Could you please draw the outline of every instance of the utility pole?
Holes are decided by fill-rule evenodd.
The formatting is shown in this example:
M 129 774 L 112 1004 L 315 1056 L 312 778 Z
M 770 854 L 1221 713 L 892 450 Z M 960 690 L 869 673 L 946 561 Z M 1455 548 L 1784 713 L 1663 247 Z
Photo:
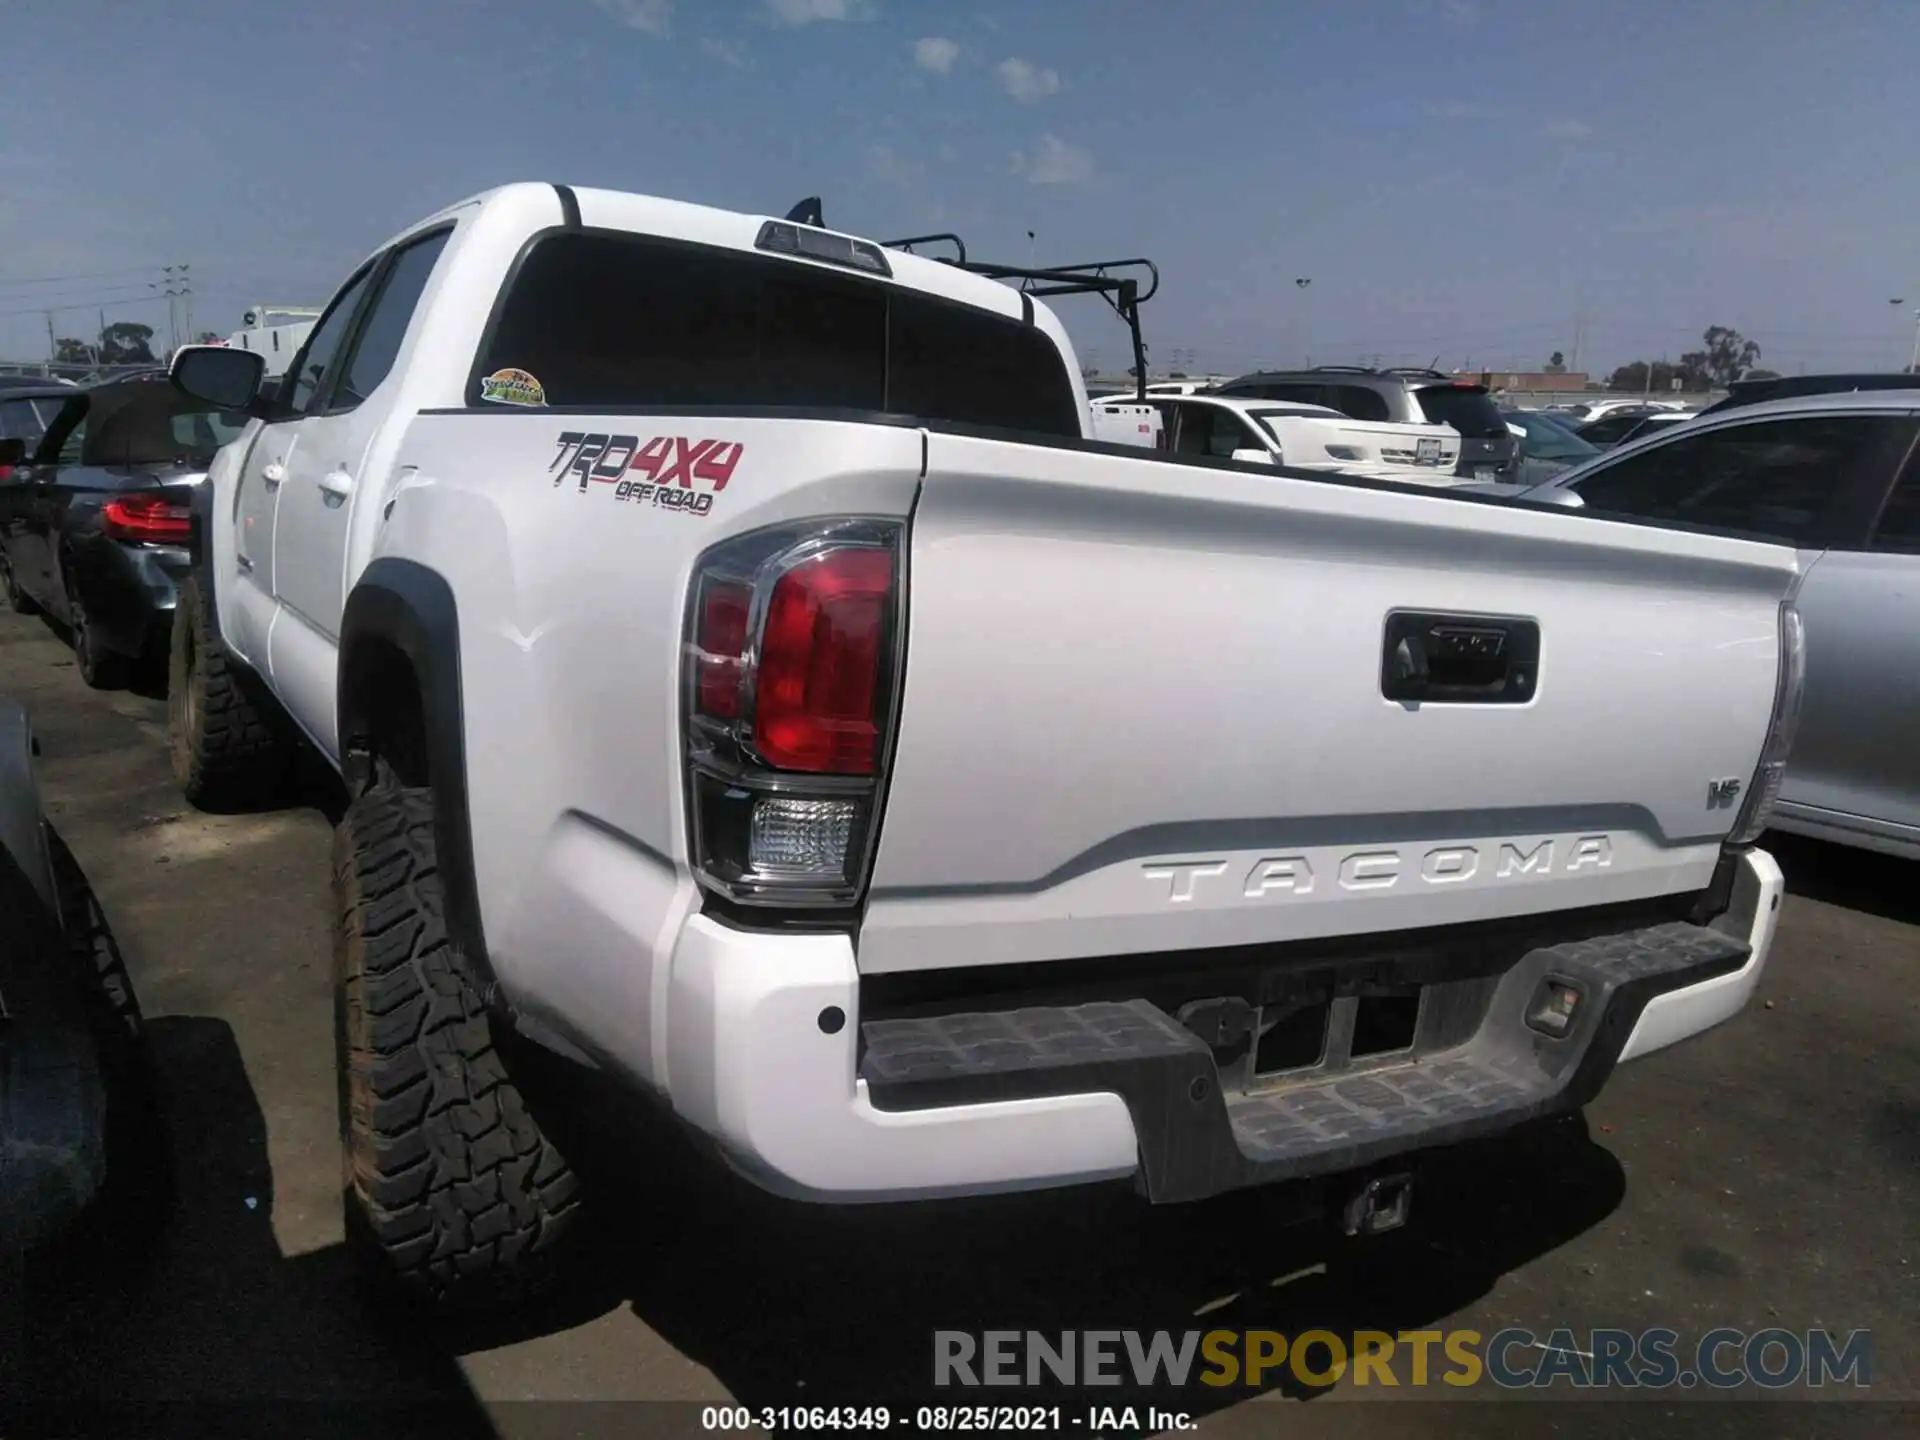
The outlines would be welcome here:
M 1920 307 L 1915 308 L 1915 332 L 1913 346 L 1907 370 L 1908 374 L 1920 374 Z
M 53 316 L 53 312 L 49 309 L 46 313 L 47 330 L 49 338 L 49 374 L 54 374 L 53 367 L 58 363 L 58 347 Z

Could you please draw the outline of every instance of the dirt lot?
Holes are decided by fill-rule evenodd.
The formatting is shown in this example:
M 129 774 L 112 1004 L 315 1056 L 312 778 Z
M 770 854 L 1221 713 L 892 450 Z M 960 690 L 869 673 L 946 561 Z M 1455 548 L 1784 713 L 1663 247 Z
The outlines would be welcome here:
M 206 1430 L 209 1403 L 241 1407 L 234 1433 L 441 1434 L 687 1433 L 699 1428 L 698 1406 L 558 1405 L 550 1401 L 728 1401 L 756 1406 L 926 1398 L 935 1329 L 1446 1328 L 1670 1326 L 1691 1338 L 1715 1326 L 1871 1329 L 1874 1397 L 1705 1405 L 1674 1392 L 1624 1412 L 1603 1401 L 1491 1404 L 1342 1384 L 1303 1406 L 1296 1385 L 1185 1396 L 1214 1434 L 1277 1434 L 1895 1434 L 1920 1418 L 1886 1401 L 1920 1401 L 1920 868 L 1848 851 L 1781 841 L 1792 890 L 1759 1005 L 1709 1036 L 1624 1069 L 1588 1114 L 1585 1136 L 1491 1146 L 1422 1191 L 1418 1235 L 1362 1258 L 1284 1223 L 1280 1199 L 1259 1193 L 1151 1212 L 1123 1189 L 843 1212 L 789 1204 L 752 1191 L 663 1132 L 618 1160 L 631 1185 L 606 1206 L 591 1271 L 544 1308 L 482 1332 L 424 1325 L 362 1284 L 342 1242 L 328 971 L 328 801 L 265 815 L 211 818 L 188 811 L 168 781 L 161 699 L 84 689 L 58 636 L 42 621 L 0 615 L 0 686 L 29 702 L 43 742 L 42 781 L 51 816 L 92 880 L 132 972 L 152 1040 L 156 1121 L 171 1158 L 169 1186 L 151 1176 L 150 1219 L 32 1294 L 27 1365 L 34 1398 L 164 1406 L 183 1430 Z

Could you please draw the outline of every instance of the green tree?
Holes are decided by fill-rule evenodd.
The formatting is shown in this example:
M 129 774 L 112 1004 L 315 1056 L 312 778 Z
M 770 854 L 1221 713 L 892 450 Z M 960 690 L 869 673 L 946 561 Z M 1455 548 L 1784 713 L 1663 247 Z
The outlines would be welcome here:
M 1566 366 L 1563 352 L 1555 350 L 1547 363 L 1546 369 L 1548 373 L 1564 373 Z
M 156 364 L 151 345 L 154 332 L 153 327 L 133 322 L 114 322 L 106 326 L 101 333 L 99 351 L 101 365 Z
M 1669 391 L 1675 378 L 1686 379 L 1681 367 L 1662 361 L 1635 361 L 1617 368 L 1608 378 L 1607 388 L 1612 391 L 1639 393 Z M 1651 371 L 1651 386 L 1649 386 L 1649 371 Z
M 202 331 L 196 338 L 194 343 L 202 345 L 208 345 L 221 343 L 222 337 L 212 331 Z
M 81 339 L 69 337 L 56 339 L 54 359 L 56 363 L 63 365 L 87 365 L 93 363 L 93 353 L 90 347 Z
M 1761 347 L 1732 328 L 1714 325 L 1703 333 L 1703 350 L 1685 353 L 1679 362 L 1688 379 L 1701 382 L 1700 388 L 1723 387 L 1742 377 L 1762 355 Z

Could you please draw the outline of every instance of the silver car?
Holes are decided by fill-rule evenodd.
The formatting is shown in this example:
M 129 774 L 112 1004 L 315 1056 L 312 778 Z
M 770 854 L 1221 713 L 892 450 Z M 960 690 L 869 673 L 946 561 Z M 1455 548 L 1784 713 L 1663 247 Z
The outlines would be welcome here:
M 1663 522 L 1739 531 L 1798 547 L 1806 570 L 1798 601 L 1806 634 L 1807 693 L 1773 828 L 1920 859 L 1920 446 L 1920 389 L 1811 396 L 1759 404 L 1706 417 L 1613 450 L 1530 490 L 1522 498 Z

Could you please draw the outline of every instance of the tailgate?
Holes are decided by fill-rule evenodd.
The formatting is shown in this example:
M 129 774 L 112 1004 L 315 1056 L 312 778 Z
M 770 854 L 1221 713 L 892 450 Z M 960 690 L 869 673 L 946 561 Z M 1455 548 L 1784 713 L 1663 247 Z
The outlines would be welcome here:
M 933 433 L 910 542 L 907 661 L 900 725 L 859 951 L 868 972 L 1123 954 L 1385 931 L 1624 901 L 1705 888 L 1735 815 L 1709 788 L 1728 778 L 1750 783 L 1767 729 L 1776 682 L 1779 605 L 1796 579 L 1795 553 L 1763 544 L 1398 490 Z M 1537 624 L 1537 681 L 1526 703 L 1414 703 L 1382 694 L 1386 625 L 1396 610 Z

